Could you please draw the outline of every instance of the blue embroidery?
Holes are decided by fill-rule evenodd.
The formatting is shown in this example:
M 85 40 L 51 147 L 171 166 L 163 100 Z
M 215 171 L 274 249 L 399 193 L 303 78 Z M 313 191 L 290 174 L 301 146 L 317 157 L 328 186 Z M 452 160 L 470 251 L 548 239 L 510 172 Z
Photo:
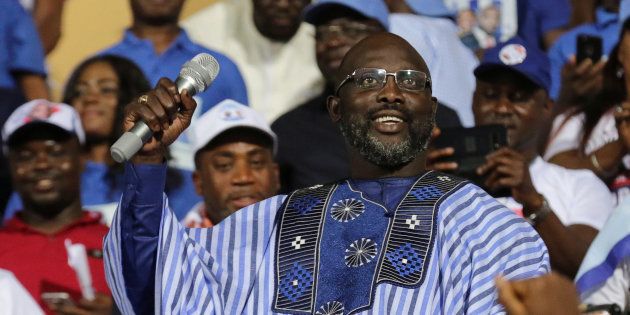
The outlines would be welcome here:
M 421 257 L 418 254 L 412 247 L 411 243 L 405 243 L 392 252 L 386 253 L 386 257 L 392 265 L 401 276 L 407 276 L 416 272 L 420 270 L 423 262 Z
M 331 301 L 333 302 L 328 302 L 320 307 L 319 311 L 316 312 L 315 315 L 343 315 L 344 313 L 344 308 L 343 304 L 337 301 Z
M 305 290 L 312 286 L 313 277 L 311 273 L 307 270 L 303 268 L 300 264 L 296 262 L 280 283 L 280 290 L 281 294 L 291 301 L 295 302 L 303 295 Z
M 312 210 L 320 201 L 319 199 L 311 195 L 306 195 L 294 201 L 293 202 L 293 206 L 296 211 L 302 215 L 306 214 Z
M 355 219 L 361 215 L 365 210 L 365 206 L 362 201 L 353 198 L 338 201 L 332 206 L 330 211 L 332 218 L 340 222 L 346 222 L 351 221 Z
M 437 198 L 443 194 L 443 192 L 435 186 L 433 185 L 429 185 L 427 186 L 423 186 L 415 189 L 410 193 L 419 201 L 423 201 L 429 199 Z
M 371 262 L 375 258 L 377 254 L 377 247 L 375 242 L 369 239 L 364 238 L 354 241 L 349 248 L 345 250 L 345 262 L 346 266 L 351 267 L 359 267 Z

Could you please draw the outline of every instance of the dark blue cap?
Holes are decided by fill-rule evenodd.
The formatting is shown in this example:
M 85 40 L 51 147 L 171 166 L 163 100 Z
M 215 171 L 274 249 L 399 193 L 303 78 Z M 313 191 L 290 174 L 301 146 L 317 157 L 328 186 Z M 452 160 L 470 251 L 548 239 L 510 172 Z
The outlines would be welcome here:
M 507 41 L 499 44 L 493 48 L 486 51 L 480 64 L 474 71 L 475 76 L 478 77 L 491 70 L 504 69 L 517 72 L 548 92 L 550 85 L 550 63 L 546 54 L 533 45 L 529 45 L 526 41 L 519 37 L 515 37 Z
M 384 1 L 380 0 L 319 0 L 309 5 L 304 11 L 304 20 L 311 24 L 317 24 L 322 15 L 330 10 L 334 10 L 334 8 L 340 6 L 348 8 L 366 17 L 377 21 L 387 30 L 389 30 L 389 11 Z

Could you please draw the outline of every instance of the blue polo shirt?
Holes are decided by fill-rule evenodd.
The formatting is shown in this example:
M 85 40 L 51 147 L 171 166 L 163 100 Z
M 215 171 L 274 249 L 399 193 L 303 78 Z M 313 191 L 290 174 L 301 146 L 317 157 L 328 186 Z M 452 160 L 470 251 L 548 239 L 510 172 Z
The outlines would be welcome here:
M 532 45 L 536 45 L 543 50 L 542 41 L 545 33 L 551 30 L 558 29 L 565 27 L 569 24 L 571 15 L 571 5 L 569 0 L 519 0 L 517 4 L 518 20 L 518 35 Z
M 16 0 L 2 0 L 0 3 L 0 88 L 9 89 L 13 89 L 18 87 L 12 73 L 20 71 L 44 75 L 46 75 L 44 51 L 34 24 L 32 18 Z
M 596 22 L 591 24 L 584 24 L 572 29 L 560 37 L 549 50 L 548 55 L 550 59 L 550 63 L 551 85 L 550 94 L 552 98 L 556 99 L 559 94 L 561 82 L 561 74 L 562 68 L 570 56 L 576 54 L 577 38 L 579 34 L 586 34 L 600 36 L 603 40 L 603 54 L 608 55 L 618 41 L 620 28 L 618 21 L 618 14 L 607 12 L 601 7 L 596 10 Z
M 205 91 L 197 95 L 197 101 L 202 100 L 198 106 L 200 115 L 221 101 L 227 99 L 232 99 L 244 104 L 248 104 L 246 88 L 244 81 L 238 68 L 228 57 L 199 45 L 191 41 L 186 32 L 183 29 L 173 43 L 161 54 L 157 54 L 151 41 L 146 39 L 142 39 L 133 34 L 130 30 L 126 30 L 123 39 L 117 44 L 99 53 L 100 54 L 110 54 L 124 57 L 131 60 L 140 67 L 154 87 L 162 76 L 174 80 L 178 75 L 184 63 L 200 53 L 207 53 L 215 57 L 220 66 L 220 72 L 210 87 Z

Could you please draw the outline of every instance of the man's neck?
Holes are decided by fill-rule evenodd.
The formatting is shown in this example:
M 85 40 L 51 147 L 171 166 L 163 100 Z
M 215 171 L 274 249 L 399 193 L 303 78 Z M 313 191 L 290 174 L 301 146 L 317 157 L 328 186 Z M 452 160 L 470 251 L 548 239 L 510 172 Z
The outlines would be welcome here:
M 156 53 L 161 54 L 172 44 L 180 33 L 181 29 L 176 22 L 158 26 L 150 25 L 135 20 L 131 28 L 131 32 L 135 35 L 140 38 L 149 40 L 153 43 Z
M 81 204 L 79 199 L 77 199 L 68 205 L 54 216 L 50 217 L 43 215 L 38 211 L 25 205 L 25 209 L 20 214 L 22 220 L 31 228 L 44 234 L 52 235 L 58 232 L 77 220 L 82 216 Z
M 354 179 L 372 179 L 392 177 L 407 177 L 416 176 L 426 171 L 426 159 L 425 154 L 418 155 L 413 161 L 399 168 L 393 169 L 389 169 L 378 166 L 366 160 L 358 153 L 350 153 L 350 162 L 351 168 L 350 173 L 350 177 Z

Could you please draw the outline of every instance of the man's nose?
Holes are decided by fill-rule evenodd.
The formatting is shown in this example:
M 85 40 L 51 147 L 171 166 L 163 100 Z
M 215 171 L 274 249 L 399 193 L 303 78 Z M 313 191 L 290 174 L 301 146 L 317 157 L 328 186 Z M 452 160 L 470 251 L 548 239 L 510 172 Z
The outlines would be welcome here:
M 512 113 L 513 109 L 513 105 L 512 103 L 507 96 L 508 95 L 501 95 L 496 102 L 494 107 L 493 108 L 496 113 L 501 114 L 508 114 Z
M 35 169 L 40 170 L 44 170 L 50 168 L 51 164 L 50 165 L 49 155 L 45 152 L 41 152 L 36 155 L 35 164 Z
M 405 99 L 402 92 L 396 83 L 394 76 L 387 76 L 386 81 L 384 85 L 380 90 L 378 96 L 378 101 L 385 103 L 404 103 Z
M 254 179 L 253 172 L 250 166 L 245 163 L 237 163 L 237 164 L 234 171 L 232 179 L 232 183 L 236 185 L 247 185 L 253 183 Z

